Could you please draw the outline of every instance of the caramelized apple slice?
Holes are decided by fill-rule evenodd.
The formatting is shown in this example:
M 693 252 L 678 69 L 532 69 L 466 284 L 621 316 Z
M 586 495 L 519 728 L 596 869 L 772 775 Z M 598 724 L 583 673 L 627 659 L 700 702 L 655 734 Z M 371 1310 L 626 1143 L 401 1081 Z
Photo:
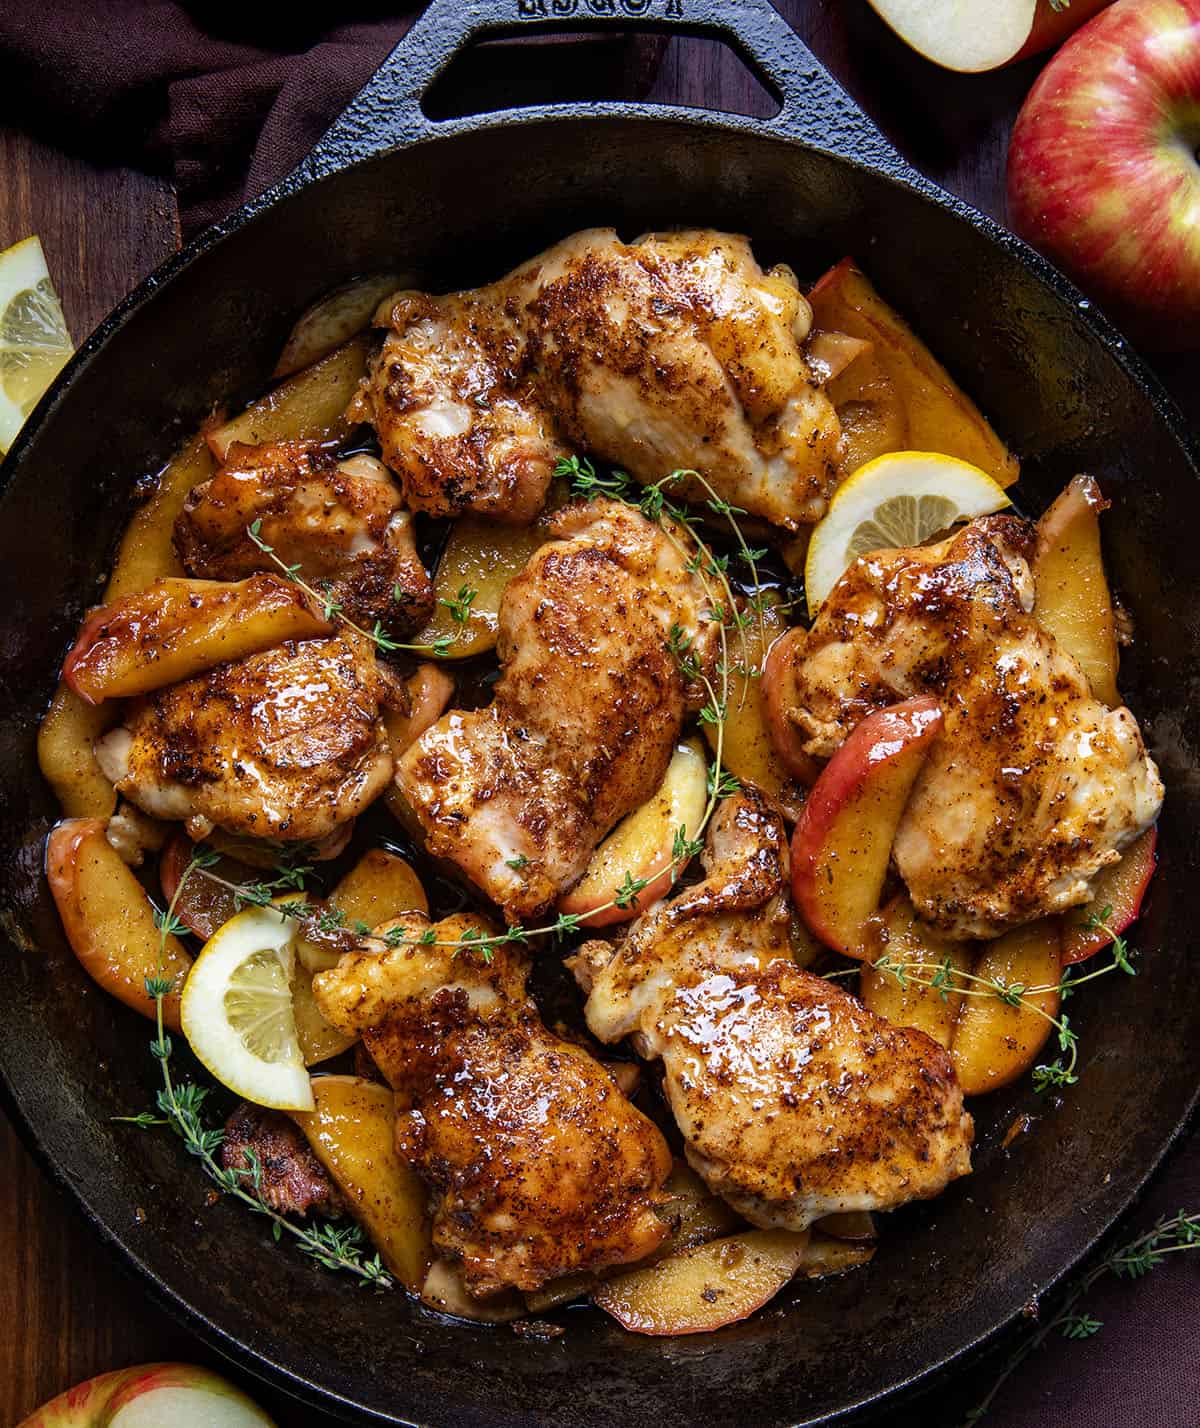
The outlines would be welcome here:
M 417 1175 L 398 1158 L 394 1146 L 394 1095 L 388 1087 L 353 1076 L 321 1076 L 312 1079 L 315 1110 L 291 1113 L 315 1153 L 340 1190 L 352 1215 L 361 1223 L 389 1271 L 412 1293 L 421 1290 L 431 1258 L 429 1230 L 425 1214 L 426 1192 Z
M 83 969 L 104 989 L 149 1019 L 155 1017 L 155 1005 L 146 988 L 147 979 L 160 975 L 173 980 L 174 988 L 163 1000 L 164 1023 L 172 1029 L 179 1030 L 179 992 L 192 961 L 177 938 L 169 933 L 163 939 L 160 963 L 160 935 L 153 908 L 140 883 L 107 840 L 102 818 L 62 821 L 49 834 L 46 851 L 47 878 L 68 940 Z
M 1100 539 L 1099 516 L 1108 506 L 1092 476 L 1077 475 L 1038 521 L 1038 541 L 1033 566 L 1036 595 L 1034 613 L 1038 621 L 1082 667 L 1095 697 L 1112 708 L 1120 704 L 1117 682 L 1119 657 L 1113 605 L 1104 569 Z
M 428 914 L 429 906 L 427 895 L 417 874 L 405 859 L 384 849 L 374 849 L 367 852 L 336 886 L 328 900 L 344 916 L 346 925 L 363 925 L 372 929 L 413 910 Z
M 707 761 L 699 740 L 692 738 L 678 745 L 658 792 L 645 804 L 627 816 L 597 848 L 581 880 L 558 900 L 558 912 L 581 916 L 585 927 L 600 927 L 634 919 L 646 906 L 666 895 L 682 868 L 673 867 L 674 847 L 681 828 L 692 838 L 699 826 L 707 799 Z M 620 894 L 632 881 L 646 884 L 639 892 Z
M 206 870 L 194 869 L 180 890 L 180 882 L 198 846 L 182 832 L 176 832 L 167 843 L 160 857 L 158 873 L 164 901 L 173 907 L 173 913 L 194 934 L 205 941 L 240 910 L 235 892 L 224 883 L 241 884 L 256 881 L 256 871 L 245 864 L 224 855 Z
M 868 459 L 888 451 L 909 449 L 938 452 L 959 458 L 984 470 L 1004 487 L 1018 479 L 1019 465 L 974 404 L 900 315 L 885 302 L 849 257 L 827 272 L 808 294 L 817 329 L 855 337 L 871 344 L 871 350 L 855 358 L 829 385 L 828 391 L 846 430 L 850 450 L 843 467 L 848 473 Z
M 810 1237 L 797 1272 L 805 1278 L 817 1279 L 845 1273 L 870 1261 L 875 1253 L 875 1244 L 864 1239 L 856 1242 L 844 1237 L 829 1236 L 813 1232 Z
M 105 591 L 105 601 L 110 603 L 144 589 L 154 580 L 184 574 L 173 545 L 174 525 L 192 488 L 210 478 L 216 469 L 216 463 L 202 436 L 196 436 L 185 444 L 159 475 L 153 493 L 137 510 L 126 528 L 112 573 Z
M 345 413 L 364 375 L 370 343 L 366 337 L 357 337 L 274 388 L 238 416 L 205 432 L 208 446 L 218 460 L 224 461 L 231 445 L 236 442 L 253 445 L 290 439 L 334 439 L 348 434 L 353 425 Z
M 859 995 L 868 1009 L 897 1026 L 918 1028 L 944 1047 L 949 1048 L 963 997 L 955 988 L 963 983 L 952 974 L 971 971 L 975 945 L 946 939 L 916 918 L 911 902 L 905 894 L 892 899 L 880 913 L 879 940 L 871 945 L 872 954 L 877 950 L 915 975 L 902 979 L 872 965 L 863 966 Z M 945 987 L 923 985 L 937 977 L 940 967 L 950 974 Z
M 942 713 L 933 697 L 923 696 L 877 711 L 863 719 L 825 767 L 806 801 L 792 839 L 792 882 L 794 899 L 811 931 L 829 947 L 854 957 L 866 956 L 867 923 L 878 908 L 898 823 L 931 744 L 942 727 Z
M 781 1230 L 752 1230 L 687 1249 L 650 1265 L 605 1280 L 592 1292 L 592 1301 L 630 1331 L 655 1336 L 708 1332 L 745 1318 L 767 1303 L 802 1268 L 809 1239 L 808 1232 L 795 1233 Z
M 119 713 L 118 707 L 91 706 L 64 683 L 60 683 L 38 731 L 37 754 L 41 772 L 51 786 L 64 813 L 71 818 L 109 818 L 116 809 L 117 797 L 112 782 L 105 776 L 95 758 L 94 744 L 115 722 Z
M 964 997 L 949 1052 L 965 1095 L 981 1094 L 1008 1084 L 1030 1068 L 1053 1028 L 1048 1018 L 1057 1016 L 1060 1003 L 1060 937 L 1057 919 L 1046 919 L 1012 930 L 984 947 L 972 975 L 999 986 L 1022 989 L 1022 1004 L 1010 1005 L 997 995 L 973 995 Z M 978 981 L 971 986 L 981 992 L 987 989 Z
M 794 677 L 795 657 L 803 645 L 806 635 L 804 628 L 797 627 L 785 631 L 771 645 L 763 668 L 761 698 L 767 728 L 773 749 L 780 762 L 792 777 L 808 788 L 816 782 L 820 770 L 817 761 L 804 750 L 802 737 L 789 716 L 789 711 L 799 703 Z
M 297 1039 L 303 1062 L 306 1067 L 317 1065 L 346 1051 L 358 1041 L 358 1037 L 344 1033 L 327 1022 L 317 1004 L 312 989 L 313 972 L 297 961 L 294 967 L 291 981 L 292 1007 Z
M 467 1292 L 459 1266 L 442 1259 L 436 1259 L 430 1266 L 420 1291 L 421 1302 L 442 1313 L 477 1322 L 494 1323 L 509 1322 L 521 1316 L 524 1302 L 515 1291 L 505 1291 L 485 1299 L 476 1298 Z
M 1088 903 L 1065 914 L 1061 921 L 1063 966 L 1083 961 L 1112 944 L 1114 935 L 1121 935 L 1136 920 L 1156 867 L 1157 828 L 1152 826 L 1124 851 L 1120 861 L 1103 869 L 1093 881 L 1093 897 Z M 1102 918 L 1104 926 L 1088 926 L 1091 915 L 1104 913 L 1107 908 L 1109 914 Z
M 63 679 L 83 700 L 95 704 L 107 699 L 132 697 L 182 681 L 224 662 L 244 658 L 287 641 L 307 639 L 330 632 L 330 624 L 310 608 L 298 587 L 271 574 L 258 574 L 237 582 L 169 578 L 157 580 L 146 589 L 94 610 L 86 619 L 63 667 Z
M 276 379 L 287 377 L 317 362 L 368 327 L 379 303 L 402 285 L 394 275 L 385 274 L 359 279 L 338 287 L 309 306 L 297 320 L 288 338 L 272 375 Z
M 856 1243 L 874 1242 L 879 1236 L 873 1215 L 869 1211 L 836 1212 L 822 1217 L 812 1225 L 814 1241 L 818 1236 Z

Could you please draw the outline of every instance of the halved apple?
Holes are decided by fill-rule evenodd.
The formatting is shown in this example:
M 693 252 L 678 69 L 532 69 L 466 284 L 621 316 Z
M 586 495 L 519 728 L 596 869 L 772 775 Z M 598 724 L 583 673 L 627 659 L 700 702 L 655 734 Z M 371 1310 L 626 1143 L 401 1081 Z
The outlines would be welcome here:
M 601 927 L 633 919 L 651 903 L 666 895 L 682 868 L 673 867 L 675 841 L 680 829 L 694 838 L 707 802 L 707 761 L 700 740 L 691 737 L 677 747 L 658 792 L 645 804 L 627 816 L 597 848 L 581 880 L 557 901 L 558 912 L 581 916 L 584 927 Z M 636 895 L 622 896 L 620 907 L 613 902 L 629 879 L 647 884 Z
M 418 1176 L 398 1157 L 394 1145 L 395 1100 L 390 1088 L 353 1076 L 322 1076 L 311 1079 L 315 1107 L 312 1111 L 291 1113 L 318 1159 L 336 1183 L 353 1215 L 362 1224 L 389 1271 L 411 1292 L 420 1292 L 432 1255 L 425 1207 L 428 1195 Z
M 980 72 L 994 70 L 1056 45 L 1112 0 L 868 0 L 875 10 L 905 42 L 926 58 L 948 69 L 961 72 Z
M 1057 1016 L 1060 1003 L 1061 943 L 1057 919 L 1048 918 L 1014 929 L 984 947 L 971 973 L 980 980 L 970 983 L 974 994 L 964 997 L 949 1052 L 964 1094 L 982 1094 L 1008 1084 L 1030 1068 L 1053 1028 L 1049 1018 Z M 983 984 L 1021 990 L 1022 1003 L 1011 1006 Z
M 101 770 L 94 753 L 94 744 L 116 721 L 119 715 L 118 706 L 97 706 L 87 703 L 64 682 L 60 682 L 39 728 L 37 739 L 37 753 L 40 770 L 52 788 L 64 813 L 71 818 L 109 818 L 116 809 L 117 797 L 113 784 Z
M 849 257 L 827 272 L 808 294 L 817 329 L 841 333 L 869 342 L 872 346 L 829 382 L 828 391 L 846 430 L 849 450 L 842 464 L 847 474 L 865 461 L 888 451 L 909 449 L 944 453 L 966 461 L 985 471 L 1002 486 L 1011 485 L 1018 477 L 1020 467 L 975 405 L 906 322 L 880 295 Z M 923 0 L 912 0 L 934 14 L 938 7 Z
M 943 965 L 952 973 L 970 972 L 974 960 L 975 944 L 949 940 L 918 920 L 908 896 L 901 894 L 891 900 L 881 912 L 877 940 L 870 949 L 901 963 L 915 975 L 902 981 L 885 970 L 866 964 L 861 973 L 860 996 L 867 1008 L 895 1025 L 920 1029 L 944 1047 L 950 1048 L 962 999 L 961 979 L 953 977 L 947 987 L 935 988 L 921 984 L 934 978 Z
M 1066 913 L 1061 920 L 1063 966 L 1083 961 L 1112 944 L 1114 935 L 1123 934 L 1139 915 L 1143 900 L 1156 868 L 1157 827 L 1150 827 L 1127 848 L 1119 861 L 1103 869 L 1093 881 L 1093 896 L 1089 902 Z M 1092 913 L 1101 913 L 1106 909 L 1112 909 L 1101 927 L 1087 927 Z
M 80 1383 L 47 1403 L 19 1424 L 17 1428 L 164 1428 L 274 1428 L 273 1420 L 231 1383 L 206 1368 L 183 1363 L 153 1363 L 115 1370 Z
M 222 663 L 246 657 L 290 640 L 301 640 L 328 633 L 331 625 L 310 607 L 299 587 L 272 574 L 257 574 L 237 582 L 163 578 L 143 590 L 97 608 L 87 617 L 63 667 L 63 679 L 85 701 L 95 704 L 107 699 L 132 697 L 182 681 Z
M 391 273 L 354 280 L 335 289 L 314 302 L 297 318 L 272 375 L 276 380 L 289 376 L 315 363 L 368 327 L 379 304 L 402 285 Z
M 206 431 L 205 438 L 212 453 L 222 462 L 235 442 L 253 445 L 289 439 L 328 439 L 348 434 L 353 425 L 345 413 L 365 373 L 370 343 L 364 335 L 353 339 L 312 365 L 281 383 L 237 416 Z
M 147 979 L 159 975 L 173 980 L 174 988 L 163 1000 L 164 1023 L 173 1029 L 179 1030 L 179 993 L 192 961 L 177 938 L 168 932 L 163 938 L 156 924 L 154 910 L 139 881 L 106 839 L 104 819 L 65 820 L 51 831 L 46 846 L 46 874 L 67 938 L 82 967 L 101 987 L 144 1016 L 154 1019 L 155 1005 L 146 988 Z
M 832 949 L 859 958 L 866 956 L 867 922 L 878 909 L 897 828 L 915 780 L 942 725 L 942 713 L 934 698 L 924 695 L 875 712 L 863 719 L 827 764 L 807 798 L 792 838 L 792 883 L 794 899 L 811 931 Z
M 795 681 L 794 663 L 803 646 L 807 632 L 801 626 L 784 631 L 771 645 L 763 667 L 761 698 L 766 725 L 774 752 L 786 771 L 801 784 L 810 787 L 816 782 L 820 769 L 817 760 L 805 751 L 801 734 L 791 720 L 789 711 L 800 703 Z
M 1099 516 L 1109 506 L 1093 477 L 1078 474 L 1038 521 L 1038 542 L 1033 564 L 1035 588 L 1034 617 L 1082 667 L 1095 697 L 1112 708 L 1121 703 L 1117 688 L 1119 657 L 1114 609 L 1102 558 Z
M 808 1232 L 795 1233 L 781 1230 L 751 1230 L 680 1251 L 647 1267 L 638 1268 L 603 1281 L 592 1293 L 592 1302 L 616 1319 L 627 1330 L 653 1336 L 677 1335 L 708 1332 L 748 1317 L 772 1298 L 802 1267 L 809 1240 Z

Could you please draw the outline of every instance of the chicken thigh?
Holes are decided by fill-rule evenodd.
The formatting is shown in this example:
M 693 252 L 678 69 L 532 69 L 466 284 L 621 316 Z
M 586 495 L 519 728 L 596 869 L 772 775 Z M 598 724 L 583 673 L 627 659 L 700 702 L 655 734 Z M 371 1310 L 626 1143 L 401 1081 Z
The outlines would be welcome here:
M 676 627 L 703 668 L 711 668 L 717 639 L 702 580 L 690 570 L 677 531 L 660 527 L 623 503 L 600 500 L 563 507 L 548 520 L 549 540 L 508 585 L 500 605 L 498 650 L 503 668 L 491 706 L 448 713 L 422 735 L 400 760 L 395 783 L 427 835 L 429 852 L 453 862 L 515 921 L 536 914 L 581 876 L 596 845 L 623 816 L 651 797 L 663 778 L 687 709 L 702 703 L 702 690 L 687 683 L 667 645 Z
M 402 509 L 400 495 L 385 466 L 365 454 L 342 459 L 330 448 L 306 441 L 284 441 L 255 447 L 235 444 L 217 474 L 191 491 L 175 526 L 175 544 L 182 563 L 190 573 L 212 579 L 237 580 L 258 571 L 276 571 L 277 565 L 248 532 L 255 522 L 258 539 L 355 621 L 369 628 L 378 620 L 388 630 L 407 633 L 425 623 L 434 605 L 433 587 L 415 549 L 411 514 Z
M 780 818 L 756 791 L 727 798 L 715 816 L 704 855 L 706 880 L 647 910 L 615 951 L 607 942 L 587 942 L 570 964 L 587 992 L 586 1017 L 591 1031 L 605 1043 L 631 1036 L 640 1054 L 663 1062 L 665 1093 L 684 1138 L 687 1160 L 712 1189 L 755 1225 L 800 1230 L 827 1213 L 888 1208 L 939 1194 L 951 1180 L 969 1172 L 973 1129 L 947 1053 L 921 1031 L 892 1027 L 835 984 L 800 970 L 791 959 L 788 943 L 787 844 Z
M 379 708 L 390 692 L 368 642 L 346 632 L 332 638 L 289 642 L 129 702 L 122 724 L 105 734 L 95 748 L 102 769 L 126 798 L 154 817 L 187 820 L 190 835 L 202 839 L 215 825 L 234 835 L 281 840 L 321 840 L 359 813 L 385 789 L 394 766 Z
M 528 957 L 506 943 L 486 953 L 459 939 L 492 931 L 480 918 L 459 915 L 433 925 L 434 942 L 420 942 L 430 924 L 415 913 L 389 927 L 412 941 L 388 950 L 385 941 L 342 957 L 337 967 L 314 977 L 314 991 L 323 1016 L 347 1034 L 358 1034 L 397 1095 L 396 1143 L 400 1156 L 423 1176 L 433 1192 L 433 1242 L 437 1249 L 462 1264 L 465 1286 L 477 1297 L 510 1288 L 532 1290 L 560 1275 L 643 1259 L 666 1237 L 669 1222 L 656 1213 L 672 1161 L 662 1134 L 623 1096 L 611 1074 L 585 1050 L 548 1032 L 525 990 Z
M 576 233 L 487 287 L 439 298 L 402 292 L 380 310 L 389 331 L 356 407 L 379 431 L 385 459 L 403 481 L 410 505 L 442 515 L 478 509 L 508 520 L 528 521 L 541 504 L 555 460 L 568 444 L 618 464 L 646 483 L 677 469 L 698 471 L 724 501 L 789 529 L 820 519 L 835 481 L 841 434 L 835 411 L 813 376 L 801 348 L 811 325 L 811 312 L 788 269 L 761 270 L 745 238 L 704 230 L 649 235 L 625 245 L 610 228 Z M 711 494 L 695 479 L 678 489 L 700 502 Z
M 877 551 L 856 560 L 835 586 L 793 659 L 797 704 L 789 714 L 811 754 L 827 758 L 867 712 L 916 695 L 935 694 L 944 714 L 944 727 L 924 766 L 899 828 L 894 850 L 896 864 L 920 915 L 950 936 L 981 939 L 1089 900 L 1091 879 L 1156 819 L 1163 797 L 1162 783 L 1128 708 L 1109 709 L 1092 697 L 1081 668 L 1032 617 L 1033 585 L 1029 567 L 1035 529 L 1015 516 L 979 519 L 936 546 Z

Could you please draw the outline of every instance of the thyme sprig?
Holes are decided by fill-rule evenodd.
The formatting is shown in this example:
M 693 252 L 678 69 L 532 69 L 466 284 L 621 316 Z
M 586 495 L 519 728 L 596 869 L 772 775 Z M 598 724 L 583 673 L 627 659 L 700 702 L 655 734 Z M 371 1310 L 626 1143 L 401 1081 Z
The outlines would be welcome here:
M 964 1428 L 977 1424 L 987 1415 L 999 1391 L 1021 1364 L 1054 1334 L 1076 1341 L 1092 1337 L 1103 1329 L 1103 1322 L 1080 1308 L 1081 1302 L 1098 1281 L 1108 1275 L 1121 1279 L 1138 1279 L 1161 1265 L 1167 1255 L 1200 1249 L 1200 1213 L 1180 1212 L 1161 1218 L 1148 1230 L 1114 1250 L 1074 1282 L 1056 1315 L 1042 1323 L 1038 1330 L 1020 1345 L 1008 1359 L 986 1395 L 965 1417 Z
M 155 1002 L 156 1034 L 149 1047 L 160 1068 L 162 1083 L 156 1094 L 157 1116 L 149 1112 L 114 1119 L 145 1129 L 165 1125 L 181 1138 L 186 1152 L 198 1160 L 204 1174 L 221 1194 L 230 1196 L 270 1221 L 272 1235 L 276 1243 L 289 1234 L 302 1251 L 329 1269 L 349 1271 L 359 1277 L 362 1285 L 381 1289 L 390 1288 L 393 1282 L 377 1253 L 368 1258 L 366 1238 L 358 1224 L 337 1225 L 326 1222 L 310 1226 L 295 1223 L 271 1207 L 263 1197 L 262 1166 L 254 1151 L 246 1151 L 246 1166 L 225 1168 L 215 1159 L 224 1141 L 224 1130 L 206 1126 L 202 1114 L 210 1089 L 191 1082 L 176 1082 L 171 1070 L 172 1042 L 164 1026 L 163 999 L 174 990 L 173 980 L 163 975 L 166 938 L 172 930 L 183 925 L 177 915 L 178 902 L 192 874 L 199 871 L 209 876 L 219 854 L 199 847 L 187 864 L 164 913 L 157 920 L 160 932 L 155 975 L 145 979 L 146 994 Z
M 324 618 L 330 623 L 337 622 L 369 641 L 382 653 L 402 651 L 428 654 L 439 658 L 445 657 L 461 637 L 469 620 L 470 607 L 478 592 L 464 585 L 453 599 L 441 599 L 439 603 L 446 606 L 458 628 L 454 635 L 440 636 L 429 644 L 395 642 L 384 630 L 381 621 L 376 620 L 371 630 L 366 630 L 346 614 L 341 603 L 333 598 L 329 584 L 321 591 L 302 578 L 300 563 L 287 564 L 261 534 L 261 517 L 246 528 L 246 533 L 258 549 L 266 555 L 284 577 L 304 592 L 321 610 Z

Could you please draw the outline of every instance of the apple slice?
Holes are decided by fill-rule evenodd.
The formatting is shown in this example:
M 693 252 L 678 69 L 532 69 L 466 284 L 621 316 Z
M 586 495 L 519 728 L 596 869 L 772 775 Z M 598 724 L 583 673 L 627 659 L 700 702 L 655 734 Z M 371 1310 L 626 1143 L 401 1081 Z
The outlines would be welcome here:
M 913 978 L 903 982 L 887 971 L 867 964 L 861 973 L 860 996 L 866 1008 L 897 1026 L 917 1028 L 944 1047 L 949 1049 L 963 997 L 958 991 L 921 985 Z M 974 960 L 975 944 L 949 940 L 918 920 L 908 896 L 902 894 L 891 900 L 881 912 L 879 951 L 910 969 L 922 981 L 932 978 L 946 964 L 952 972 L 970 972 Z
M 870 343 L 871 347 L 829 382 L 828 393 L 846 429 L 848 451 L 841 464 L 846 475 L 869 459 L 889 451 L 908 450 L 935 452 L 959 458 L 983 470 L 1002 486 L 1010 486 L 1019 476 L 1019 465 L 975 405 L 902 317 L 884 301 L 860 270 L 847 258 L 826 273 L 808 294 L 817 329 L 842 333 Z M 944 9 L 932 0 L 912 0 L 935 17 Z
M 868 1263 L 875 1254 L 875 1244 L 866 1240 L 852 1241 L 844 1237 L 827 1236 L 813 1232 L 810 1237 L 797 1272 L 805 1278 L 812 1279 L 824 1278 L 844 1273 Z
M 346 1200 L 348 1208 L 364 1228 L 389 1271 L 412 1292 L 420 1292 L 432 1256 L 425 1208 L 428 1194 L 418 1176 L 398 1158 L 394 1145 L 395 1098 L 388 1087 L 353 1076 L 322 1076 L 311 1079 L 315 1108 L 311 1111 L 290 1113 Z
M 1114 935 L 1123 934 L 1139 915 L 1143 900 L 1156 868 L 1157 827 L 1150 827 L 1127 848 L 1119 861 L 1101 870 L 1093 882 L 1093 896 L 1088 903 L 1069 912 L 1061 920 L 1063 965 L 1084 961 L 1110 945 Z M 1106 909 L 1112 909 L 1103 927 L 1088 928 L 1087 923 L 1093 912 L 1101 913 Z
M 1030 1068 L 1053 1028 L 1048 1018 L 1057 1016 L 1060 1003 L 1061 943 L 1057 920 L 1048 918 L 1012 930 L 984 947 L 973 970 L 974 977 L 1023 989 L 1024 1003 L 1012 1007 L 996 995 L 965 996 L 949 1051 L 964 1094 L 982 1094 L 1008 1084 Z M 985 991 L 978 981 L 972 987 Z
M 436 1259 L 430 1266 L 420 1291 L 421 1302 L 439 1312 L 470 1321 L 489 1323 L 504 1323 L 519 1318 L 524 1311 L 522 1298 L 514 1291 L 507 1291 L 482 1299 L 469 1295 L 459 1266 L 443 1259 Z
M 828 763 L 807 798 L 792 838 L 792 883 L 794 899 L 812 933 L 834 950 L 859 958 L 866 956 L 867 922 L 878 909 L 897 827 L 915 781 L 942 726 L 942 713 L 934 698 L 924 695 L 875 712 L 862 720 Z
M 1056 45 L 1112 0 L 1001 0 L 868 0 L 874 9 L 906 43 L 926 58 L 947 69 L 963 72 L 982 72 L 999 68 Z
M 1082 667 L 1095 697 L 1112 708 L 1121 703 L 1116 684 L 1119 659 L 1113 604 L 1104 569 L 1098 516 L 1109 506 L 1092 476 L 1076 475 L 1038 522 L 1037 547 L 1032 568 L 1035 584 L 1034 617 Z
M 200 869 L 193 870 L 180 891 L 180 883 L 198 845 L 180 831 L 167 842 L 160 857 L 158 875 L 164 901 L 173 905 L 174 914 L 198 937 L 205 941 L 240 910 L 233 890 L 214 880 L 217 876 L 226 882 L 240 884 L 256 881 L 256 871 L 246 864 L 224 855 L 207 870 L 214 877 L 205 877 Z
M 692 838 L 704 813 L 707 797 L 707 761 L 700 741 L 693 737 L 677 746 L 659 789 L 652 799 L 628 815 L 597 848 L 581 880 L 557 901 L 558 912 L 581 916 L 583 925 L 594 928 L 631 920 L 668 892 L 682 868 L 672 868 L 676 838 L 681 828 Z M 614 897 L 630 878 L 647 884 L 635 895 L 622 897 L 623 906 L 614 905 Z
M 803 1264 L 810 1235 L 779 1230 L 752 1230 L 683 1250 L 656 1263 L 605 1280 L 592 1292 L 592 1301 L 630 1331 L 655 1336 L 705 1333 L 746 1318 L 766 1303 L 791 1280 Z
M 132 697 L 182 681 L 228 661 L 241 659 L 288 641 L 328 634 L 332 625 L 310 608 L 300 588 L 272 574 L 257 574 L 238 582 L 167 578 L 158 580 L 142 591 L 96 609 L 87 617 L 63 667 L 63 679 L 87 703 L 96 704 L 106 699 Z
M 117 796 L 113 785 L 100 768 L 94 753 L 95 742 L 116 722 L 120 712 L 116 706 L 97 706 L 87 703 L 61 681 L 39 728 L 37 739 L 37 756 L 41 772 L 51 786 L 64 813 L 70 818 L 109 818 L 116 809 Z
M 135 512 L 124 532 L 116 561 L 104 594 L 105 603 L 110 603 L 143 590 L 157 579 L 183 575 L 184 571 L 175 551 L 173 540 L 175 523 L 191 490 L 215 474 L 216 462 L 203 437 L 199 434 L 186 442 L 159 475 L 152 494 Z
M 179 1363 L 156 1363 L 125 1368 L 94 1377 L 64 1392 L 22 1421 L 16 1428 L 165 1428 L 274 1428 L 273 1420 L 236 1387 L 207 1368 Z
M 311 974 L 333 968 L 347 948 L 346 939 L 360 928 L 374 929 L 414 910 L 428 915 L 428 898 L 419 877 L 406 860 L 384 849 L 373 849 L 366 853 L 335 887 L 326 900 L 343 921 L 328 938 L 320 936 L 320 928 L 306 921 L 304 934 L 297 939 L 297 958 Z
M 287 377 L 315 363 L 371 325 L 374 314 L 380 303 L 402 285 L 391 273 L 358 279 L 332 290 L 306 308 L 294 325 L 272 374 L 275 379 Z
M 192 962 L 179 940 L 169 932 L 162 940 L 161 967 L 159 958 L 160 936 L 153 908 L 139 881 L 108 842 L 103 819 L 64 820 L 51 831 L 46 846 L 46 874 L 67 938 L 83 969 L 104 989 L 149 1019 L 155 1017 L 155 1003 L 146 991 L 146 980 L 159 974 L 174 981 L 174 990 L 163 999 L 164 1023 L 175 1031 L 179 1029 L 179 993 Z
M 868 1211 L 839 1211 L 825 1216 L 814 1222 L 812 1227 L 814 1240 L 819 1236 L 855 1243 L 873 1242 L 878 1239 L 878 1232 L 873 1215 Z
M 772 746 L 780 762 L 790 776 L 809 788 L 816 782 L 820 768 L 816 759 L 805 751 L 800 733 L 789 717 L 789 711 L 798 705 L 799 699 L 795 686 L 794 659 L 803 647 L 807 632 L 801 626 L 784 631 L 771 645 L 763 667 L 761 696 L 765 720 Z

